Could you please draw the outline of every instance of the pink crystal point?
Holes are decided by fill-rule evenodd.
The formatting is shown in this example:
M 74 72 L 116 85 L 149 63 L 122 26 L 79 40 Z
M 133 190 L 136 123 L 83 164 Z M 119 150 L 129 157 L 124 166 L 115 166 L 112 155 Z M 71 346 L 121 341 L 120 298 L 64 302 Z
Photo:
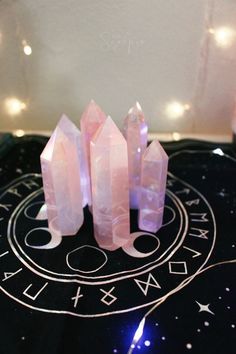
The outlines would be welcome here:
M 86 173 L 87 177 L 86 178 L 88 182 L 87 183 L 85 188 L 87 196 L 88 204 L 91 205 L 91 193 L 90 170 L 90 142 L 92 138 L 99 128 L 106 120 L 106 115 L 96 103 L 92 99 L 81 116 L 80 124 L 82 136 L 82 141 L 86 159 Z
M 104 124 L 99 129 L 91 141 L 90 151 L 91 155 L 91 172 L 92 196 L 94 231 L 95 237 L 100 247 L 109 250 L 114 250 L 124 245 L 128 241 L 130 233 L 129 210 L 128 170 L 127 144 L 123 136 L 111 118 L 109 116 Z
M 76 233 L 83 223 L 83 214 L 82 197 L 80 181 L 80 164 L 78 152 L 79 148 L 80 133 L 74 124 L 64 115 L 63 115 L 42 153 L 40 157 L 41 163 L 45 200 L 47 207 L 47 213 L 49 229 L 53 233 L 57 233 L 61 235 L 72 235 Z
M 168 164 L 168 157 L 166 153 L 158 141 L 154 140 L 148 147 L 144 153 L 142 158 L 141 173 L 141 182 L 139 206 L 139 228 L 146 231 L 152 232 L 156 232 L 162 227 L 164 209 L 165 197 L 166 184 Z
M 140 184 L 141 166 L 141 159 L 144 152 L 147 146 L 148 132 L 148 127 L 143 113 L 140 104 L 136 102 L 135 106 L 130 109 L 126 118 L 124 122 L 124 135 L 127 141 L 128 153 L 129 180 L 130 200 L 130 208 L 138 208 L 138 201 Z
M 83 207 L 85 207 L 88 203 L 88 198 L 87 187 L 90 183 L 90 180 L 88 176 L 87 165 L 87 164 L 84 147 L 82 140 L 82 135 L 79 129 L 77 129 L 78 133 L 78 138 L 79 136 L 78 143 L 78 154 L 80 166 L 80 175 L 81 187 L 81 191 L 83 199 Z

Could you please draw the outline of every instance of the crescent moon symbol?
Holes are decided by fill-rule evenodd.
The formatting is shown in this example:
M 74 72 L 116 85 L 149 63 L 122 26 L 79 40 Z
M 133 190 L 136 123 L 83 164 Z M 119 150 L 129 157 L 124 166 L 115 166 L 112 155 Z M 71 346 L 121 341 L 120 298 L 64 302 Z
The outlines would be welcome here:
M 139 232 L 135 232 L 131 234 L 130 235 L 130 239 L 127 244 L 125 244 L 122 248 L 125 253 L 133 257 L 138 258 L 143 258 L 147 257 L 151 255 L 158 249 L 160 245 L 160 241 L 154 234 L 148 233 Z M 147 235 L 156 239 L 157 240 L 157 244 L 154 250 L 150 251 L 152 252 L 145 253 L 138 251 L 134 246 L 134 242 L 138 237 L 145 236 L 143 235 Z
M 60 244 L 62 240 L 62 236 L 57 232 L 56 231 L 50 232 L 48 228 L 46 227 L 37 227 L 39 228 L 35 228 L 29 231 L 25 237 L 25 242 L 26 246 L 27 246 L 34 249 L 51 249 L 55 248 Z M 34 233 L 40 231 L 38 230 L 45 231 L 49 234 L 51 238 L 49 242 L 47 244 L 39 246 L 30 245 L 28 241 L 28 237 Z

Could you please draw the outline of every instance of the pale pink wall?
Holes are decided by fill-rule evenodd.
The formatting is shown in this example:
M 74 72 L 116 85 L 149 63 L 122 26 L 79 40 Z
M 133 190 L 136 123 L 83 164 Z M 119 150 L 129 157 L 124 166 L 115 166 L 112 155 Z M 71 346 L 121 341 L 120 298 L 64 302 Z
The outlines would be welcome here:
M 186 132 L 229 133 L 233 102 L 236 89 L 236 40 L 227 48 L 217 47 L 213 35 L 207 33 L 206 22 L 210 19 L 213 27 L 225 25 L 236 29 L 236 2 L 232 0 L 145 0 L 121 0 L 117 1 L 105 0 L 101 1 L 93 0 L 39 0 L 35 1 L 27 0 L 9 1 L 5 0 L 0 2 L 0 79 L 0 129 L 53 129 L 61 113 L 67 113 L 74 121 L 78 121 L 83 108 L 91 98 L 95 99 L 103 108 L 120 125 L 128 109 L 135 101 L 139 100 L 148 118 L 151 131 L 162 132 Z M 192 108 L 183 117 L 173 120 L 165 115 L 165 104 L 173 99 L 190 104 Z M 5 111 L 4 100 L 14 95 L 27 103 L 27 109 L 17 116 L 11 118 Z M 31 45 L 33 51 L 31 56 L 25 56 L 22 47 L 23 38 Z

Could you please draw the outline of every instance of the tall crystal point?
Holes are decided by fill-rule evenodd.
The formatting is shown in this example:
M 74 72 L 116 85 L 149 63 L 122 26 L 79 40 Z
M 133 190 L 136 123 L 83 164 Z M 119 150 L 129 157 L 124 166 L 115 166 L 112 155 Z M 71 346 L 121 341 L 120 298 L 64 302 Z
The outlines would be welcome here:
M 124 135 L 127 141 L 128 155 L 129 180 L 130 200 L 130 208 L 138 208 L 138 200 L 140 184 L 141 166 L 141 159 L 144 152 L 147 146 L 148 131 L 148 127 L 143 113 L 140 104 L 136 102 L 135 106 L 129 110 L 128 114 L 124 122 Z
M 87 196 L 88 204 L 91 205 L 91 196 L 90 173 L 90 143 L 92 138 L 99 128 L 106 120 L 106 115 L 96 103 L 92 99 L 81 116 L 80 124 L 82 136 L 82 141 L 86 159 L 86 166 L 87 184 L 85 188 Z
M 80 133 L 74 124 L 64 115 L 63 115 L 42 153 L 40 157 L 45 198 L 49 228 L 52 233 L 57 233 L 61 235 L 72 235 L 76 233 L 83 223 L 83 214 L 82 197 L 80 179 L 80 164 L 78 152 L 79 148 Z
M 93 217 L 94 227 L 94 235 L 100 247 L 109 250 L 114 250 L 124 245 L 128 241 L 130 233 L 129 212 L 128 170 L 127 144 L 124 138 L 112 119 L 109 116 L 103 125 L 92 139 L 90 148 L 91 158 L 91 172 L 92 194 Z
M 141 175 L 140 201 L 139 210 L 139 228 L 143 230 L 152 232 L 156 232 L 162 227 L 164 209 L 165 199 L 166 184 L 168 165 L 168 157 L 166 153 L 158 141 L 154 140 L 149 146 L 144 153 L 142 158 Z

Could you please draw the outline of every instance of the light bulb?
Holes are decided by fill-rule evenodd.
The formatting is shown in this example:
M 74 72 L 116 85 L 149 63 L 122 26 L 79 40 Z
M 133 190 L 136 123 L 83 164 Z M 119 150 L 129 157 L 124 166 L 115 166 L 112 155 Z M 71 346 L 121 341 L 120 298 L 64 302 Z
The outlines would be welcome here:
M 26 109 L 26 104 L 18 99 L 13 97 L 14 98 L 6 98 L 4 102 L 5 109 L 8 114 L 13 116 L 16 115 L 20 114 L 22 110 Z

